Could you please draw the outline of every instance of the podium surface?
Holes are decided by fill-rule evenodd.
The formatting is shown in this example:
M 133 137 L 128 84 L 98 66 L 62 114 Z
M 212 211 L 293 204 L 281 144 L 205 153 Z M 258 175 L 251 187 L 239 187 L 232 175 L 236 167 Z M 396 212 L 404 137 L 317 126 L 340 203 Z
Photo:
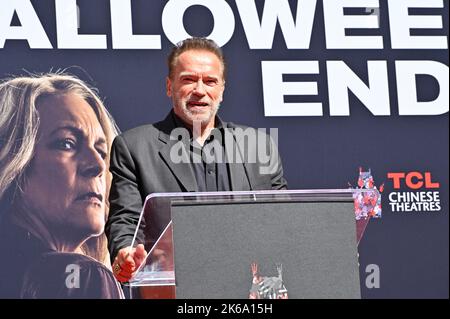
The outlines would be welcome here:
M 169 193 L 151 194 L 146 199 L 132 245 L 143 243 L 149 253 L 146 259 L 129 283 L 132 297 L 149 298 L 224 298 L 228 299 L 265 298 L 360 298 L 360 286 L 357 256 L 357 240 L 354 203 L 355 192 L 373 192 L 373 190 L 308 190 L 195 193 Z

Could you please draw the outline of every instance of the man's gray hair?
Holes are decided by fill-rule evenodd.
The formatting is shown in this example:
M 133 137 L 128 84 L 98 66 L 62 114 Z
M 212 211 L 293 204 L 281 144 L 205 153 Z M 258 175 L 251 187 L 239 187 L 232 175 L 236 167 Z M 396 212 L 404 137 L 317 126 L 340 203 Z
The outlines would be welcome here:
M 172 78 L 174 70 L 176 66 L 178 57 L 184 52 L 191 50 L 206 51 L 210 52 L 216 55 L 220 61 L 222 65 L 223 74 L 223 78 L 225 81 L 226 73 L 226 65 L 224 55 L 222 49 L 212 40 L 206 38 L 200 37 L 192 37 L 179 42 L 172 49 L 169 55 L 167 60 L 169 73 L 169 78 Z

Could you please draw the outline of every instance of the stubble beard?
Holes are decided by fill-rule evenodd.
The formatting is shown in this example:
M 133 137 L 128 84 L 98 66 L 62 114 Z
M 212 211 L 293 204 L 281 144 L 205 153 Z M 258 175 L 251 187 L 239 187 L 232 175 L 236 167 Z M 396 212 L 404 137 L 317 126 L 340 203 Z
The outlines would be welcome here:
M 188 120 L 189 125 L 193 126 L 195 122 L 197 124 L 195 125 L 201 124 L 201 126 L 205 126 L 211 122 L 212 121 L 214 121 L 214 119 L 220 107 L 220 103 L 215 103 L 206 111 L 208 112 L 201 112 L 191 111 L 187 106 L 187 101 L 183 101 L 179 104 L 181 105 L 181 110 L 184 116 L 184 120 Z

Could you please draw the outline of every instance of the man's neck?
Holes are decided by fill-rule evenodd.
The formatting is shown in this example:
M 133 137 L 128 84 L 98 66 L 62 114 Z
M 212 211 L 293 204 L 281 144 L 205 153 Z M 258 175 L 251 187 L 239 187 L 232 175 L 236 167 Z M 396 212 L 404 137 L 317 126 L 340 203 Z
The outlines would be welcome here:
M 205 126 L 202 126 L 200 121 L 194 121 L 192 129 L 193 139 L 193 141 L 197 142 L 199 145 L 203 146 L 206 140 L 209 136 L 212 130 L 214 129 L 215 125 L 215 120 Z
M 207 125 L 202 125 L 202 121 L 196 121 L 189 123 L 186 122 L 174 112 L 173 113 L 175 122 L 177 126 L 182 126 L 189 130 L 191 133 L 192 140 L 199 144 L 199 145 L 203 146 L 206 140 L 209 136 L 211 132 L 219 123 L 216 123 L 217 119 L 215 115 L 213 120 L 206 124 Z

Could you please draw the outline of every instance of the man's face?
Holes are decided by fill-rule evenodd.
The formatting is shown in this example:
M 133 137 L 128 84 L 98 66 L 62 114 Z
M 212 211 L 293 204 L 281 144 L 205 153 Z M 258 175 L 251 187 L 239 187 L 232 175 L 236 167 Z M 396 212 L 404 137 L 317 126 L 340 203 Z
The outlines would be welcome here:
M 167 95 L 172 98 L 174 110 L 175 114 L 189 126 L 193 126 L 193 122 L 201 122 L 202 127 L 213 126 L 216 113 L 222 100 L 224 90 L 223 67 L 221 61 L 214 53 L 203 50 L 188 50 L 178 56 L 175 69 L 171 77 L 168 77 L 166 81 Z

